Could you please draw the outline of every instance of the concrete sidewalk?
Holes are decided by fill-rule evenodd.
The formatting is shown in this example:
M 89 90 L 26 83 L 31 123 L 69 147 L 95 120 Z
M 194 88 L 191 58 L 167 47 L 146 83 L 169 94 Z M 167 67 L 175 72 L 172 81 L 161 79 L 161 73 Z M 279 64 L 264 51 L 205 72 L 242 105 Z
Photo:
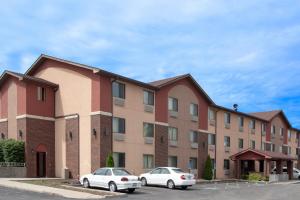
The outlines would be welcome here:
M 102 199 L 109 196 L 113 196 L 111 195 L 97 195 L 89 193 L 74 191 L 66 189 L 55 188 L 53 187 L 43 186 L 25 183 L 17 182 L 14 181 L 19 180 L 35 180 L 33 179 L 27 179 L 19 178 L 21 179 L 16 178 L 12 179 L 2 178 L 0 178 L 0 186 L 12 188 L 22 190 L 30 191 L 40 193 L 46 193 L 48 194 L 61 196 L 66 198 L 81 199 Z

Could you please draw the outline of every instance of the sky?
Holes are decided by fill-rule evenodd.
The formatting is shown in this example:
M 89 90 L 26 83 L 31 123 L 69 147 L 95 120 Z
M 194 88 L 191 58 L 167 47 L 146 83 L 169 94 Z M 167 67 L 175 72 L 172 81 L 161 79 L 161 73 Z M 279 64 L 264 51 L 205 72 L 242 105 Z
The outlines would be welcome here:
M 0 13 L 0 72 L 6 69 L 24 73 L 38 57 L 42 53 L 97 67 L 135 79 L 146 82 L 187 73 L 191 74 L 214 101 L 219 105 L 231 108 L 233 104 L 238 103 L 240 111 L 245 112 L 265 111 L 282 109 L 295 127 L 300 129 L 300 1 L 296 0 L 189 0 L 116 0 L 78 1 L 74 0 L 66 1 L 11 0 L 1 2 Z

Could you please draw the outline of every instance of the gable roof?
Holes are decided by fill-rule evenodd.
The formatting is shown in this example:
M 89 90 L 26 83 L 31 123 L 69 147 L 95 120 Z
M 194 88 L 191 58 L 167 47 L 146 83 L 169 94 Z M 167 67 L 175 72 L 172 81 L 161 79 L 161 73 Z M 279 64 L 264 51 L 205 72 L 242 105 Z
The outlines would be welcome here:
M 6 70 L 7 71 L 4 71 L 0 78 L 0 85 L 5 81 L 8 76 L 12 76 L 19 79 L 20 80 L 25 80 L 34 82 L 49 86 L 49 87 L 56 88 L 59 86 L 56 84 L 43 79 L 26 75 L 19 73 Z
M 200 93 L 204 94 L 205 97 L 208 102 L 214 105 L 216 104 L 213 101 L 208 95 L 197 82 L 191 75 L 192 74 L 183 74 L 185 75 L 181 75 L 165 79 L 159 80 L 152 82 L 149 83 L 149 84 L 159 88 L 161 88 L 168 85 L 186 78 L 192 81 L 193 85 L 198 89 Z
M 43 54 L 42 53 L 39 57 L 31 66 L 25 73 L 27 75 L 31 75 L 38 67 L 41 63 L 48 59 L 67 64 L 85 69 L 90 70 L 94 73 L 103 74 L 111 77 L 117 79 L 122 80 L 136 84 L 141 86 L 147 88 L 154 90 L 158 90 L 157 89 L 156 87 L 146 83 L 133 79 L 123 76 L 95 67 L 79 63 L 63 59 L 47 55 Z
M 265 151 L 253 149 L 248 148 L 248 149 L 241 151 L 231 156 L 230 155 L 230 159 L 235 160 L 239 157 L 245 154 L 250 152 L 262 157 L 266 158 L 264 159 L 277 160 L 298 160 L 296 159 L 298 158 L 287 155 L 283 153 L 277 152 Z
M 249 115 L 250 115 L 258 117 L 267 120 L 265 121 L 270 121 L 276 117 L 277 116 L 281 114 L 283 117 L 283 118 L 289 126 L 290 127 L 292 127 L 288 119 L 282 110 L 274 110 L 272 111 L 261 112 L 249 113 Z

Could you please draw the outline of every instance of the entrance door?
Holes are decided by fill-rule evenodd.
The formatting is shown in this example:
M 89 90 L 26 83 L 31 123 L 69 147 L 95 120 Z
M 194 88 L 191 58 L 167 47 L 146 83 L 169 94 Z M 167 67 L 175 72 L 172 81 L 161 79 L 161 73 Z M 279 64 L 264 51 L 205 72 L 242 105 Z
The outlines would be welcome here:
M 37 152 L 37 177 L 46 177 L 46 152 Z

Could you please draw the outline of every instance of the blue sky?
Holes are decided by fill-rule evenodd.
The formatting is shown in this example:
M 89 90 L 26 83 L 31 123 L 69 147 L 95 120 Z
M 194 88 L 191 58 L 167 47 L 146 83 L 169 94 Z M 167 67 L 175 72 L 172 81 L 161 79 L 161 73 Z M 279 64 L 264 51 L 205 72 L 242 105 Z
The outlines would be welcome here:
M 147 1 L 133 0 L 107 1 L 103 0 L 91 1 L 19 1 L 10 0 L 1 3 L 0 12 L 0 67 L 1 71 L 8 69 L 21 72 L 25 71 L 41 53 L 47 54 L 99 67 L 117 73 L 146 82 L 185 73 L 191 73 L 216 103 L 223 106 L 230 107 L 235 103 L 239 103 L 239 109 L 245 112 L 283 109 L 291 122 L 296 127 L 300 128 L 300 6 L 300 1 L 258 0 L 245 1 L 237 0 L 191 0 Z

